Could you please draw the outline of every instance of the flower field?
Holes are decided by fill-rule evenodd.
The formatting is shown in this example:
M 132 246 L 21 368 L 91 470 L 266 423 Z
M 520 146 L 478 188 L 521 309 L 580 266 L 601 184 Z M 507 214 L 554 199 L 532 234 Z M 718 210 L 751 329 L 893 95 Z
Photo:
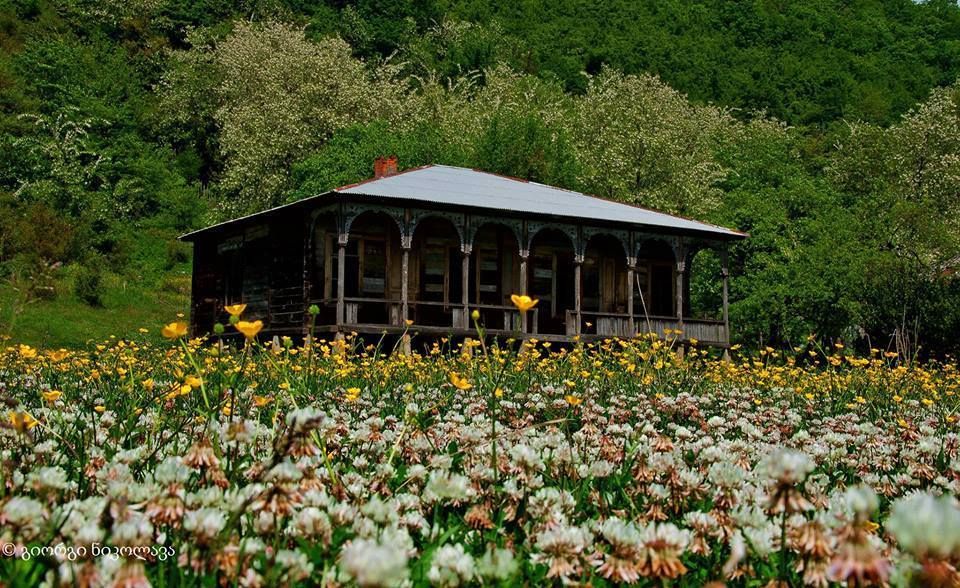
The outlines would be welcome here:
M 186 329 L 176 323 L 165 327 L 166 346 L 117 338 L 83 351 L 44 351 L 8 342 L 0 357 L 0 389 L 7 417 L 0 431 L 0 585 L 146 586 L 199 585 L 259 586 L 305 584 L 379 586 L 543 585 L 547 584 L 673 586 L 959 585 L 960 542 L 958 400 L 960 377 L 954 364 L 909 365 L 876 350 L 864 358 L 810 344 L 786 354 L 770 349 L 724 361 L 715 353 L 652 337 L 559 347 L 533 341 L 509 345 L 440 342 L 431 350 L 411 356 L 354 339 L 301 345 L 257 341 L 258 325 L 240 321 L 235 328 L 248 337 L 228 343 L 185 339 Z

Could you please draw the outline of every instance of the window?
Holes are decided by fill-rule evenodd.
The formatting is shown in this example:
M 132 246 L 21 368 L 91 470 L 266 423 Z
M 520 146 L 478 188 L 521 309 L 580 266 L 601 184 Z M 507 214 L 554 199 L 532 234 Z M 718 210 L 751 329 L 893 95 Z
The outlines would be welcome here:
M 446 276 L 448 263 L 447 250 L 447 245 L 444 240 L 426 239 L 422 251 L 420 285 L 420 299 L 424 301 L 442 302 L 446 300 L 447 288 Z
M 386 291 L 386 245 L 383 239 L 363 238 L 360 243 L 362 254 L 362 266 L 361 270 L 362 280 L 360 286 L 363 297 L 384 298 Z
M 583 310 L 592 311 L 597 311 L 601 310 L 601 296 L 603 293 L 601 290 L 601 260 L 594 257 L 586 257 L 581 268 L 581 306 Z
M 673 284 L 674 278 L 672 265 L 668 263 L 655 263 L 651 265 L 651 292 L 649 304 L 651 314 L 659 316 L 672 316 L 674 313 L 674 295 Z
M 499 263 L 500 253 L 495 244 L 491 243 L 486 243 L 479 246 L 475 252 L 477 268 L 477 300 L 482 304 L 498 305 L 503 303 L 500 284 L 502 279 Z
M 556 256 L 551 253 L 531 256 L 532 275 L 531 284 L 531 293 L 540 300 L 539 306 L 542 312 L 548 312 L 551 316 L 557 313 L 555 302 L 556 298 Z

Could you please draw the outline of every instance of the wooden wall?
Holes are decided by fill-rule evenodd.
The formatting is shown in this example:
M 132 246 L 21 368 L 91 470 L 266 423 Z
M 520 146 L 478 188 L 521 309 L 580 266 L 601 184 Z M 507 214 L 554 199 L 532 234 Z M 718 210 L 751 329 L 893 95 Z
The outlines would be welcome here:
M 194 263 L 191 314 L 191 323 L 194 334 L 201 335 L 212 331 L 215 322 L 227 323 L 228 318 L 223 305 L 242 302 L 248 305 L 243 317 L 248 320 L 262 320 L 270 331 L 300 333 L 304 323 L 303 282 L 303 241 L 304 221 L 302 216 L 287 214 L 275 216 L 269 220 L 202 236 L 194 244 Z

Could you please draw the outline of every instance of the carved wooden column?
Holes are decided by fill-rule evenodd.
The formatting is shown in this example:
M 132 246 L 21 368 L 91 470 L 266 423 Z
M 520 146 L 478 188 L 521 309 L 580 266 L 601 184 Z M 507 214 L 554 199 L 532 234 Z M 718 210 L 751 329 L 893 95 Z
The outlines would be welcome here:
M 675 310 L 680 329 L 682 330 L 683 326 L 683 300 L 685 271 L 686 269 L 686 250 L 684 241 L 682 237 L 676 237 L 672 243 L 675 261 Z
M 676 312 L 678 321 L 682 329 L 683 321 L 683 315 L 684 305 L 683 296 L 685 272 L 685 261 L 682 259 L 676 263 Z
M 574 298 L 576 322 L 575 333 L 577 335 L 581 334 L 582 326 L 582 289 L 581 276 L 584 257 L 581 253 L 574 256 Z
M 412 243 L 412 239 L 410 235 L 401 235 L 401 247 L 402 251 L 401 258 L 401 326 L 405 326 L 409 316 L 409 256 Z
M 628 324 L 629 336 L 633 337 L 637 334 L 634 316 L 634 288 L 636 261 L 636 257 L 627 257 L 627 304 Z
M 338 328 L 345 323 L 345 276 L 346 248 L 348 241 L 348 234 L 341 232 L 338 235 L 337 295 L 336 310 Z
M 529 249 L 525 249 L 521 248 L 519 252 L 520 262 L 520 294 L 525 296 L 528 292 L 528 265 Z M 521 328 L 521 333 L 527 333 L 527 313 L 520 312 Z
M 469 293 L 470 258 L 472 251 L 472 245 L 466 244 L 461 245 L 462 257 L 462 301 L 463 311 L 462 326 L 465 330 L 470 328 Z
M 681 359 L 685 354 L 684 346 L 679 343 L 687 337 L 684 331 L 683 311 L 684 307 L 683 304 L 684 276 L 686 267 L 684 257 L 679 256 L 679 261 L 676 262 L 676 311 L 678 323 L 678 329 L 679 333 L 676 334 L 677 344 L 677 353 Z

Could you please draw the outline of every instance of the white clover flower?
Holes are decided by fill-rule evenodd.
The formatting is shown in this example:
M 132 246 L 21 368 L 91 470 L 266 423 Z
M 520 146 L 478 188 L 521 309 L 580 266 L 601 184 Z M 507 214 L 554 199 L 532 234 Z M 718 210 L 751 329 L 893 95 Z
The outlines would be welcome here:
M 492 548 L 486 551 L 476 562 L 477 574 L 486 580 L 495 582 L 500 581 L 505 581 L 514 576 L 519 568 L 519 564 L 516 560 L 514 552 L 508 549 Z
M 470 485 L 470 480 L 465 476 L 442 470 L 433 470 L 423 492 L 423 499 L 429 503 L 441 501 L 462 502 L 475 495 L 475 491 Z
M 296 534 L 307 537 L 316 538 L 322 538 L 324 542 L 327 542 L 332 532 L 332 527 L 328 515 L 317 507 L 309 506 L 298 511 L 294 517 L 293 524 L 293 529 Z
M 324 412 L 314 407 L 304 407 L 290 412 L 286 418 L 287 426 L 296 433 L 303 433 L 313 429 L 326 425 L 329 419 Z
M 355 580 L 358 585 L 365 587 L 382 586 L 395 586 L 401 584 L 407 580 L 409 573 L 407 565 L 408 558 L 404 549 L 392 542 L 381 543 L 372 539 L 355 539 L 346 545 L 341 552 L 340 561 L 340 569 L 349 577 Z
M 77 529 L 72 535 L 75 542 L 79 545 L 90 545 L 103 541 L 105 534 L 105 530 L 96 522 L 92 521 L 86 523 Z
M 719 486 L 727 488 L 734 488 L 739 486 L 747 478 L 748 472 L 735 463 L 720 461 L 711 465 L 708 471 L 708 478 L 710 482 Z
M 4 506 L 3 511 L 3 516 L 7 523 L 19 527 L 36 527 L 46 516 L 46 511 L 41 503 L 29 497 L 16 496 L 8 501 Z
M 288 460 L 284 460 L 272 468 L 265 477 L 265 480 L 280 483 L 291 483 L 299 481 L 303 476 L 302 471 L 293 463 Z
M 429 471 L 424 465 L 420 464 L 412 464 L 407 470 L 407 478 L 414 480 L 421 480 L 426 478 L 429 472 Z
M 918 557 L 922 557 L 928 554 L 943 558 L 960 551 L 960 509 L 955 498 L 948 496 L 936 497 L 927 493 L 916 493 L 896 501 L 893 505 L 885 527 L 896 539 L 902 548 Z
M 556 525 L 545 530 L 538 534 L 535 542 L 535 546 L 538 551 L 545 552 L 555 551 L 559 547 L 565 547 L 572 553 L 580 553 L 590 545 L 593 541 L 593 535 L 586 529 L 580 526 Z
M 449 470 L 453 464 L 453 457 L 446 454 L 433 454 L 430 459 L 429 465 L 431 469 L 440 470 Z
M 623 521 L 616 517 L 612 517 L 605 520 L 600 526 L 599 532 L 608 542 L 615 546 L 621 547 L 626 546 L 638 546 L 643 539 L 640 531 L 634 524 Z
M 804 480 L 809 473 L 813 471 L 815 464 L 805 453 L 785 448 L 775 448 L 763 462 L 763 469 L 768 477 L 781 483 L 798 484 Z
M 775 542 L 775 538 L 778 537 L 779 529 L 776 525 L 768 524 L 761 527 L 746 527 L 742 529 L 743 535 L 749 543 L 752 549 L 758 557 L 765 558 L 771 554 L 774 550 Z
M 204 540 L 208 540 L 213 538 L 223 529 L 226 524 L 226 517 L 224 513 L 218 509 L 206 507 L 195 511 L 189 511 L 185 514 L 183 524 L 184 529 L 191 532 Z
M 127 516 L 124 520 L 117 522 L 113 525 L 111 539 L 114 544 L 118 545 L 137 546 L 148 545 L 152 543 L 153 533 L 153 526 L 148 518 L 142 514 L 135 511 L 128 511 Z
M 870 487 L 863 485 L 859 485 L 848 488 L 844 493 L 843 496 L 846 507 L 849 511 L 858 515 L 869 517 L 873 513 L 879 508 L 879 501 L 875 491 Z
M 470 582 L 475 574 L 475 563 L 472 556 L 466 553 L 462 544 L 458 543 L 453 545 L 447 544 L 440 547 L 433 555 L 427 576 L 432 586 L 453 587 L 464 585 Z
M 286 570 L 286 575 L 289 580 L 300 581 L 310 577 L 314 568 L 313 564 L 310 562 L 306 554 L 298 550 L 290 550 L 282 549 L 277 552 L 276 559 L 276 563 Z
M 155 481 L 161 484 L 185 483 L 191 476 L 192 470 L 183 464 L 182 458 L 178 456 L 172 456 L 164 459 L 155 469 L 153 475 Z
M 545 470 L 545 465 L 539 454 L 526 444 L 517 444 L 510 449 L 509 454 L 512 461 L 524 470 L 541 471 Z
M 43 467 L 33 471 L 27 476 L 26 483 L 38 490 L 55 490 L 62 491 L 76 488 L 76 483 L 69 480 L 66 471 L 62 468 L 58 466 L 52 467 Z
M 361 508 L 361 512 L 365 515 L 378 523 L 385 523 L 395 518 L 396 511 L 391 505 L 383 501 L 380 497 L 375 495 Z
M 589 476 L 596 478 L 604 478 L 613 474 L 616 470 L 616 466 L 612 463 L 606 460 L 600 459 L 589 464 Z

